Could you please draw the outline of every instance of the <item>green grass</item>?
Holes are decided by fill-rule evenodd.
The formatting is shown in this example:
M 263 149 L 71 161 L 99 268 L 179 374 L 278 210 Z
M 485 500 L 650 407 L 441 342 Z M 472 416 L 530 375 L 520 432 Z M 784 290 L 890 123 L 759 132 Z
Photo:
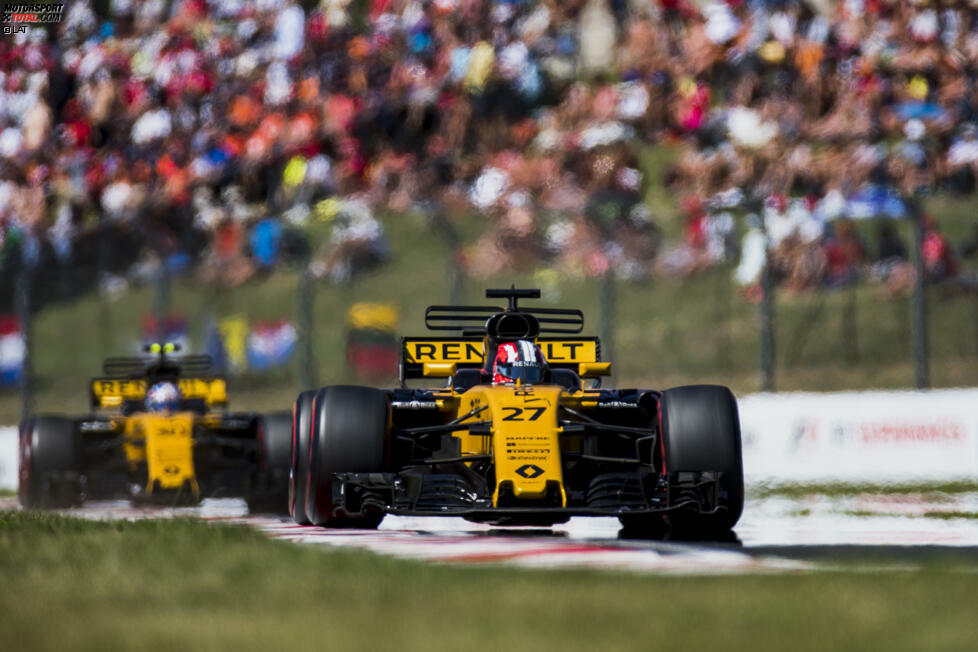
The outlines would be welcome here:
M 0 639 L 9 650 L 158 650 L 379 649 L 648 650 L 652 649 L 823 650 L 830 649 L 969 650 L 978 634 L 973 605 L 978 576 L 961 563 L 929 562 L 923 570 L 861 572 L 843 565 L 831 572 L 709 577 L 677 577 L 577 571 L 553 572 L 494 567 L 443 566 L 396 560 L 353 551 L 330 551 L 269 540 L 255 530 L 193 521 L 89 522 L 61 516 L 0 511 Z
M 924 512 L 923 516 L 927 518 L 931 518 L 943 520 L 962 519 L 969 519 L 978 520 L 978 512 L 945 511 Z
M 730 264 L 685 280 L 656 278 L 616 285 L 616 313 L 611 321 L 615 340 L 607 345 L 618 385 L 662 388 L 690 383 L 721 383 L 741 394 L 757 391 L 760 385 L 757 306 L 747 301 L 732 283 Z M 776 383 L 779 390 L 820 391 L 871 388 L 905 388 L 912 385 L 909 299 L 883 300 L 879 288 L 868 284 L 852 290 L 791 295 L 780 291 L 776 298 Z M 448 250 L 419 214 L 384 216 L 392 254 L 389 265 L 352 283 L 339 286 L 320 281 L 316 286 L 313 346 L 318 383 L 353 382 L 344 358 L 345 316 L 349 304 L 359 300 L 393 302 L 401 309 L 400 334 L 424 334 L 423 313 L 426 305 L 449 301 Z M 35 320 L 34 350 L 37 379 L 36 410 L 80 412 L 88 410 L 86 380 L 99 372 L 103 357 L 133 352 L 141 317 L 153 307 L 152 288 L 135 288 L 114 299 L 91 295 L 45 308 Z M 234 289 L 206 288 L 188 278 L 173 283 L 172 310 L 186 316 L 195 348 L 201 348 L 208 321 L 239 314 L 252 320 L 296 317 L 298 277 L 296 270 L 285 270 Z M 946 288 L 930 289 L 931 380 L 935 387 L 978 386 L 978 294 L 948 292 Z M 271 375 L 231 379 L 231 407 L 256 410 L 288 409 L 300 388 L 296 364 Z M 599 333 L 601 282 L 557 276 L 542 305 L 578 307 L 585 311 L 585 333 Z M 652 182 L 645 196 L 671 238 L 679 237 L 675 197 L 658 183 L 673 154 L 665 149 L 642 160 Z M 928 206 L 956 242 L 965 238 L 978 211 L 978 198 L 930 198 Z M 494 286 L 538 286 L 539 278 L 531 271 L 484 279 L 466 279 L 464 301 L 474 304 L 484 303 L 483 289 Z M 0 424 L 17 423 L 21 410 L 17 390 L 0 391 Z M 458 225 L 466 243 L 474 242 L 485 222 L 473 218 Z M 870 234 L 872 225 L 859 225 Z
M 915 518 L 921 517 L 942 520 L 967 519 L 978 519 L 978 513 L 971 512 L 951 511 L 940 511 L 926 512 L 919 515 L 897 515 L 890 513 L 884 513 L 868 510 L 848 510 L 843 512 L 844 515 L 856 518 L 861 518 L 887 516 L 897 516 Z
M 895 516 L 892 514 L 881 514 L 881 513 L 869 510 L 847 510 L 842 512 L 843 515 L 854 518 L 861 518 L 859 519 L 883 516 Z
M 753 498 L 785 497 L 795 499 L 815 495 L 830 497 L 840 497 L 861 494 L 887 494 L 891 495 L 922 494 L 933 496 L 978 492 L 978 481 L 956 481 L 943 483 L 871 484 L 848 484 L 844 483 L 791 485 L 758 485 L 749 488 L 749 496 Z
M 7 498 L 16 496 L 17 494 L 16 490 L 3 488 L 0 488 L 0 498 Z

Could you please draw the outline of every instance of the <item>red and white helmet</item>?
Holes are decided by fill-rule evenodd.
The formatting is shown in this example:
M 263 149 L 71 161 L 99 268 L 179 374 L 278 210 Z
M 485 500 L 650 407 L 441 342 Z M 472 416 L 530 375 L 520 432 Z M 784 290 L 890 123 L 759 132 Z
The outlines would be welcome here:
M 518 379 L 522 384 L 538 384 L 544 381 L 549 367 L 539 347 L 529 340 L 515 340 L 517 341 L 500 344 L 497 350 L 493 368 L 493 384 L 515 383 Z

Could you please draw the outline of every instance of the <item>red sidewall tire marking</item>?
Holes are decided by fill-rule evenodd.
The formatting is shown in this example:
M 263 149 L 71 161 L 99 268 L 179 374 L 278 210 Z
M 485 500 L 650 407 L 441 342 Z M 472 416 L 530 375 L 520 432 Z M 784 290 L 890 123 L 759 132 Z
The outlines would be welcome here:
M 298 467 L 297 462 L 297 413 L 298 401 L 293 405 L 292 418 L 292 440 L 291 463 L 291 470 L 289 478 L 289 513 L 294 519 L 295 515 L 296 490 L 295 483 L 296 471 Z

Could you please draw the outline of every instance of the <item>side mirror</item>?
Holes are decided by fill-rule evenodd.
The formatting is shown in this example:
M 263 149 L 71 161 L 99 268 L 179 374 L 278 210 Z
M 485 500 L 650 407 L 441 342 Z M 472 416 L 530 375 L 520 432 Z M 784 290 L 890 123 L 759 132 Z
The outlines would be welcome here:
M 435 377 L 444 378 L 454 376 L 457 369 L 457 364 L 453 362 L 452 363 L 434 362 L 435 363 L 424 362 L 422 368 L 422 375 L 425 377 Z
M 590 362 L 588 363 L 580 363 L 578 373 L 581 378 L 598 378 L 611 375 L 611 362 Z

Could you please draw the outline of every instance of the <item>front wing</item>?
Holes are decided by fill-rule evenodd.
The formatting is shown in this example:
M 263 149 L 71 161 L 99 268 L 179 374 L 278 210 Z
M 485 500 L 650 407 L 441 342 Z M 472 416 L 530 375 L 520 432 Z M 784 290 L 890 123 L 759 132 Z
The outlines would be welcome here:
M 574 516 L 602 516 L 611 517 L 666 513 L 683 509 L 706 515 L 718 511 L 719 476 L 715 473 L 679 473 L 668 479 L 658 475 L 638 472 L 601 474 L 592 478 L 587 491 L 568 491 L 568 505 L 560 506 L 559 491 L 549 492 L 547 497 L 531 501 L 514 499 L 501 500 L 499 505 L 493 507 L 491 494 L 478 477 L 463 471 L 455 473 L 429 473 L 409 468 L 397 473 L 336 473 L 332 484 L 332 499 L 335 516 L 357 516 L 373 513 L 420 516 L 457 516 L 476 521 L 500 524 L 550 524 L 564 522 Z

